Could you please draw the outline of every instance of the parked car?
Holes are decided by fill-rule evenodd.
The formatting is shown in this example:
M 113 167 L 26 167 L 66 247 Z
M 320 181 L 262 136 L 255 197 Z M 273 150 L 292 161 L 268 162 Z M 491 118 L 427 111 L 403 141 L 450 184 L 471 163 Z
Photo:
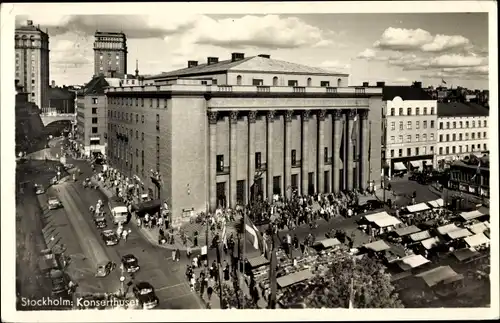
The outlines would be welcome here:
M 380 209 L 384 207 L 384 203 L 382 201 L 376 200 L 368 200 L 365 205 L 370 209 L 368 210 L 375 210 Z
M 41 185 L 35 184 L 35 193 L 36 195 L 40 195 L 45 193 L 45 190 L 43 186 Z
M 152 309 L 158 306 L 159 302 L 158 298 L 155 293 L 152 285 L 146 282 L 141 282 L 136 284 L 133 288 L 133 292 L 138 301 L 140 305 L 143 309 Z
M 49 210 L 53 210 L 55 209 L 62 208 L 63 206 L 60 200 L 55 197 L 50 197 L 48 200 L 48 206 Z
M 113 246 L 118 244 L 119 240 L 117 234 L 112 230 L 105 230 L 101 232 L 101 236 L 103 240 L 107 246 Z
M 94 219 L 94 223 L 98 229 L 103 229 L 107 227 L 107 222 L 105 218 L 106 217 L 97 217 Z
M 98 263 L 95 275 L 97 277 L 105 277 L 109 275 L 116 267 L 116 264 L 108 259 L 103 258 L 103 260 L 102 260 Z
M 138 260 L 135 256 L 131 254 L 127 254 L 127 255 L 122 256 L 122 263 L 125 271 L 129 273 L 133 273 L 137 272 L 140 268 L 139 263 L 138 265 Z

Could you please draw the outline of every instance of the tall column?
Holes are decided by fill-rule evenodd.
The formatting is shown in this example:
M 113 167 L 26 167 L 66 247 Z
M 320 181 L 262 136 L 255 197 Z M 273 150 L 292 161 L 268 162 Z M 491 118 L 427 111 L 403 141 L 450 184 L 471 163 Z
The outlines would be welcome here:
M 354 170 L 354 149 L 353 134 L 355 123 L 356 111 L 351 109 L 348 113 L 348 126 L 347 137 L 345 139 L 347 143 L 347 167 L 346 190 L 352 190 L 354 186 L 354 176 L 353 178 Z
M 231 111 L 230 114 L 230 164 L 229 187 L 229 193 L 230 197 L 229 200 L 229 204 L 231 208 L 235 208 L 237 204 L 237 198 L 236 193 L 237 189 L 237 131 L 238 111 Z
M 257 111 L 250 111 L 248 115 L 248 174 L 247 185 L 248 189 L 247 190 L 248 201 L 249 203 L 252 196 L 252 189 L 254 184 L 255 176 L 255 127 Z M 252 197 L 255 198 L 255 196 Z
M 334 110 L 333 114 L 334 126 L 333 133 L 334 131 L 333 140 L 333 147 L 332 158 L 333 170 L 332 172 L 333 178 L 332 182 L 333 186 L 333 193 L 340 193 L 340 175 L 341 149 L 340 151 L 343 130 L 343 126 L 341 110 Z
M 324 154 L 324 125 L 326 117 L 326 110 L 320 110 L 318 114 L 318 120 L 317 118 L 318 126 L 318 132 L 317 155 L 317 186 L 316 191 L 320 193 L 324 192 L 324 161 L 325 157 Z
M 291 162 L 292 162 L 291 157 L 292 146 L 291 145 L 291 138 L 293 110 L 287 110 L 285 116 L 285 124 L 284 126 L 285 130 L 284 159 L 284 193 L 287 199 L 290 199 L 292 191 L 291 186 L 292 185 L 291 178 L 291 171 L 292 167 Z
M 302 165 L 301 170 L 301 195 L 307 195 L 308 191 L 308 173 L 309 169 L 308 158 L 308 141 L 309 137 L 308 132 L 308 126 L 310 113 L 309 109 L 302 112 L 302 137 L 301 160 Z
M 267 116 L 267 147 L 266 151 L 267 153 L 266 160 L 267 168 L 266 172 L 267 176 L 267 196 L 269 201 L 272 201 L 273 195 L 273 166 L 272 168 L 273 160 L 273 128 L 275 113 L 275 111 L 268 111 Z
M 364 190 L 369 187 L 371 168 L 370 160 L 371 156 L 370 148 L 370 135 L 371 137 L 370 121 L 368 121 L 368 110 L 363 110 L 361 114 L 362 140 L 361 146 L 360 169 L 360 184 L 362 189 Z
M 216 137 L 217 131 L 217 112 L 208 112 L 209 124 L 209 184 L 209 205 L 211 211 L 215 211 L 217 205 L 216 188 L 217 184 L 216 175 L 217 164 L 216 155 L 216 145 L 217 141 Z

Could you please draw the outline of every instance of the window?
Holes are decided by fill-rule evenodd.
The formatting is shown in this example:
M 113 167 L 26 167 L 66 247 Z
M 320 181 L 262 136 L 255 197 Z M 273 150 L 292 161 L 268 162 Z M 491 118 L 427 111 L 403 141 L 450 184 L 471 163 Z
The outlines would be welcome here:
M 456 134 L 452 134 L 452 141 L 456 141 Z
M 288 86 L 296 86 L 298 85 L 298 81 L 296 80 L 288 80 Z
M 141 115 L 141 123 L 144 124 L 144 115 Z
M 389 115 L 394 116 L 395 116 L 395 108 L 391 108 L 391 114 Z
M 426 147 L 424 147 L 426 146 L 422 147 L 422 154 L 425 155 L 426 153 Z
M 424 134 L 422 136 L 422 141 L 427 141 L 427 136 L 428 135 Z
M 403 108 L 399 108 L 399 114 L 400 116 L 404 115 L 403 112 L 404 111 Z
M 403 142 L 403 135 L 399 135 L 398 138 L 398 142 L 401 143 Z
M 34 84 L 35 84 L 35 80 L 31 80 L 31 83 Z
M 475 150 L 475 146 L 473 143 L 471 146 L 471 151 L 474 151 Z
M 452 154 L 455 154 L 456 152 L 456 147 L 454 146 L 452 146 Z
M 448 146 L 446 147 L 445 148 L 445 153 L 447 156 L 450 152 L 449 149 L 449 146 Z
M 141 141 L 144 142 L 144 132 L 142 132 L 141 135 Z
M 135 137 L 137 141 L 139 138 L 139 134 L 137 130 L 136 129 Z
M 395 143 L 395 136 L 391 136 L 390 138 L 390 142 L 393 143 Z
M 416 147 L 415 150 L 415 155 L 419 155 L 419 147 Z
M 273 86 L 278 86 L 278 77 L 274 76 L 276 77 L 273 77 Z
M 402 157 L 403 155 L 403 149 L 399 149 L 398 153 L 399 157 Z
M 426 115 L 427 115 L 427 107 L 424 107 L 423 110 L 423 114 Z
M 471 139 L 474 140 L 475 138 L 475 133 L 471 133 Z
M 452 128 L 455 129 L 456 129 L 456 122 L 453 122 L 452 124 Z
M 97 108 L 92 108 L 92 114 L 97 114 Z
M 459 153 L 462 153 L 462 146 L 461 145 L 457 146 L 459 147 Z
M 408 108 L 407 109 L 407 115 L 410 116 L 412 115 L 412 108 L 410 107 Z
M 338 78 L 337 83 L 337 87 L 341 87 L 342 85 L 342 79 L 340 78 Z
M 427 121 L 423 121 L 423 129 L 427 129 Z
M 465 123 L 465 127 L 468 128 L 469 128 L 469 123 L 467 120 Z
M 242 85 L 242 76 L 240 75 L 238 75 L 236 79 L 237 86 L 238 85 Z
M 430 135 L 430 141 L 434 141 L 434 135 L 432 132 Z
M 446 122 L 446 129 L 450 129 L 450 122 Z
M 469 133 L 465 133 L 465 139 L 468 140 L 469 140 Z
M 330 85 L 329 81 L 321 81 L 320 83 L 321 87 L 329 87 Z
M 485 140 L 487 135 L 486 132 L 483 132 L 483 137 Z
M 434 107 L 431 107 L 431 111 L 430 114 L 433 115 L 434 115 Z
M 391 159 L 392 158 L 393 158 L 395 153 L 393 148 L 390 152 Z
M 328 147 L 324 147 L 324 162 L 325 164 L 328 163 L 329 160 L 328 155 Z
M 145 154 L 143 149 L 141 152 L 142 166 L 142 168 L 144 168 L 145 160 Z
M 463 134 L 461 133 L 459 133 L 459 139 L 460 141 L 463 140 Z
M 141 98 L 141 107 L 144 107 L 144 98 Z
M 411 142 L 411 135 L 407 135 L 407 142 Z
M 485 119 L 483 122 L 483 127 L 487 127 L 487 122 Z
M 98 98 L 92 98 L 92 104 L 97 104 L 98 102 Z
M 443 140 L 443 135 L 441 135 L 443 134 L 439 135 L 439 142 L 442 142 Z
M 430 152 L 432 153 L 434 150 L 434 146 L 430 146 Z
M 465 145 L 465 152 L 468 152 L 468 145 Z
M 255 155 L 255 168 L 257 169 L 261 169 L 262 166 L 261 161 L 261 152 L 256 152 Z
M 446 134 L 446 142 L 447 142 L 451 141 L 449 140 L 450 138 L 449 134 Z
M 416 110 L 416 115 L 420 115 L 420 108 L 417 107 Z
M 156 100 L 156 107 L 159 108 L 160 106 L 160 100 L 158 97 Z
M 430 128 L 434 128 L 434 122 L 432 119 L 430 122 Z
M 216 170 L 220 172 L 224 171 L 224 156 L 222 155 L 217 155 L 216 158 L 217 167 Z
M 99 123 L 98 122 L 98 118 L 97 117 L 93 117 L 92 119 L 92 123 L 95 124 Z
M 487 145 L 485 144 L 487 143 L 483 144 L 483 148 L 486 152 L 487 148 Z
M 400 121 L 399 124 L 399 130 L 403 130 L 404 129 L 404 125 L 403 121 Z
M 439 129 L 443 129 L 443 122 L 440 122 L 439 127 Z
M 294 148 L 291 152 L 291 161 L 292 165 L 296 165 L 297 161 L 296 151 Z
M 417 134 L 415 136 L 415 140 L 417 143 L 420 139 L 420 136 L 421 135 Z
M 156 114 L 156 130 L 160 130 L 160 118 L 159 114 Z
M 409 121 L 407 123 L 407 129 L 410 130 L 412 129 L 412 123 L 413 122 Z
M 416 129 L 420 129 L 420 121 L 416 121 Z
M 475 128 L 475 121 L 472 121 L 472 128 Z
M 98 127 L 92 127 L 91 131 L 92 131 L 93 134 L 98 133 Z
M 136 125 L 139 121 L 139 115 L 137 114 L 135 115 L 136 119 Z
M 391 122 L 391 130 L 395 130 L 395 122 Z
M 411 156 L 411 148 L 407 148 L 407 156 Z
M 261 79 L 253 79 L 252 81 L 252 85 L 255 86 L 262 86 L 263 84 L 263 80 Z
M 439 155 L 442 155 L 443 153 L 443 147 L 439 147 Z

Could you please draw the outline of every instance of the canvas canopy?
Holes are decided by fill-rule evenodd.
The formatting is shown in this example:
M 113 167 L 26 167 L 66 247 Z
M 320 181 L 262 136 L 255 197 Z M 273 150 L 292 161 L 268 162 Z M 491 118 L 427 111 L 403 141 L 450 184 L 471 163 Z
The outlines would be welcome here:
M 449 280 L 460 276 L 449 266 L 441 266 L 422 273 L 415 276 L 417 277 L 421 277 L 429 287 L 435 286 L 437 284 L 441 282 L 445 282 Z
M 365 248 L 372 250 L 376 252 L 387 250 L 391 248 L 384 240 L 380 240 L 370 243 L 364 245 Z
M 112 209 L 113 212 L 118 213 L 128 213 L 128 210 L 126 206 L 117 206 Z
M 248 260 L 249 263 L 252 268 L 256 268 L 261 266 L 269 264 L 269 262 L 265 257 L 261 255 L 262 256 L 255 257 Z
M 419 212 L 430 209 L 429 208 L 429 206 L 425 203 L 418 203 L 420 204 L 410 205 L 406 207 L 408 211 L 412 213 L 417 212 Z
M 410 163 L 412 166 L 413 167 L 421 167 L 421 161 L 410 161 Z
M 435 208 L 443 207 L 444 206 L 444 202 L 442 198 L 435 200 L 427 202 L 430 205 Z
M 424 231 L 416 233 L 410 235 L 410 239 L 415 242 L 423 240 L 430 238 L 431 238 L 431 235 L 429 231 Z
M 432 160 L 425 160 L 426 164 L 426 166 L 432 166 L 433 164 Z
M 458 230 L 450 232 L 447 234 L 450 239 L 457 239 L 467 237 L 472 235 L 472 234 L 469 230 L 465 229 L 461 229 L 459 230 Z
M 395 231 L 397 235 L 401 237 L 415 233 L 422 231 L 417 227 L 415 225 L 411 225 L 411 226 L 400 228 L 396 230 Z
M 325 248 L 329 248 L 333 247 L 337 245 L 340 245 L 341 243 L 338 239 L 334 238 L 329 238 L 331 239 L 326 239 L 319 241 L 314 244 L 318 245 L 322 245 Z
M 431 237 L 433 238 L 426 239 L 422 241 L 421 242 L 422 246 L 428 250 L 429 250 L 437 246 L 442 242 L 440 238 L 439 240 L 439 237 Z
M 473 211 L 467 212 L 462 212 L 461 215 L 462 218 L 466 221 L 472 220 L 480 217 L 484 215 L 486 215 L 477 210 Z
M 394 170 L 399 171 L 405 170 L 407 169 L 403 163 L 401 162 L 398 162 L 394 163 Z
M 448 224 L 437 228 L 437 232 L 438 230 L 439 234 L 444 235 L 448 234 L 450 232 L 459 230 L 461 229 L 454 224 Z
M 277 283 L 279 287 L 283 288 L 294 284 L 302 281 L 310 279 L 314 276 L 312 272 L 308 269 L 277 278 Z
M 477 256 L 480 255 L 479 252 L 469 248 L 464 248 L 462 249 L 456 250 L 453 254 L 459 261 L 463 261 Z
M 401 269 L 405 271 L 415 268 L 419 267 L 430 262 L 430 261 L 423 256 L 421 255 L 410 255 L 403 258 L 398 261 L 398 264 Z
M 482 233 L 478 234 L 477 234 L 467 237 L 464 239 L 467 244 L 471 247 L 474 247 L 486 244 L 489 244 L 490 240 Z
M 482 223 L 477 223 L 470 226 L 469 225 L 469 230 L 475 234 L 483 233 L 485 231 L 489 229 L 489 227 L 488 222 L 480 222 Z
M 393 216 L 388 215 L 387 217 L 379 218 L 377 218 L 374 222 L 378 227 L 382 228 L 396 225 L 401 223 L 401 221 L 395 217 Z
M 378 213 L 367 215 L 365 217 L 366 220 L 370 222 L 374 222 L 376 219 L 389 217 L 390 216 L 387 212 L 383 211 Z

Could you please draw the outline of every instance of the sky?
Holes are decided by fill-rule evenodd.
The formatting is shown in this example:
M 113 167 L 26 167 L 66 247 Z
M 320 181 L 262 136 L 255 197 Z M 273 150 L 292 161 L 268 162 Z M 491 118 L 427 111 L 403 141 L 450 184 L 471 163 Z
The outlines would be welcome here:
M 439 86 L 443 79 L 448 86 L 462 86 L 473 89 L 488 89 L 488 13 L 416 13 L 394 14 L 390 13 L 294 14 L 233 14 L 119 15 L 59 15 L 48 10 L 40 11 L 35 15 L 16 15 L 16 25 L 23 24 L 28 18 L 45 31 L 47 27 L 50 38 L 50 77 L 59 85 L 85 84 L 93 76 L 93 44 L 95 31 L 123 31 L 128 36 L 128 73 L 133 74 L 138 59 L 140 74 L 154 74 L 186 67 L 188 59 L 206 63 L 207 56 L 216 56 L 221 60 L 230 58 L 232 52 L 243 52 L 247 56 L 259 54 L 270 54 L 272 58 L 350 74 L 349 85 L 359 85 L 363 82 L 384 81 L 388 84 L 407 85 L 420 80 L 425 85 Z

